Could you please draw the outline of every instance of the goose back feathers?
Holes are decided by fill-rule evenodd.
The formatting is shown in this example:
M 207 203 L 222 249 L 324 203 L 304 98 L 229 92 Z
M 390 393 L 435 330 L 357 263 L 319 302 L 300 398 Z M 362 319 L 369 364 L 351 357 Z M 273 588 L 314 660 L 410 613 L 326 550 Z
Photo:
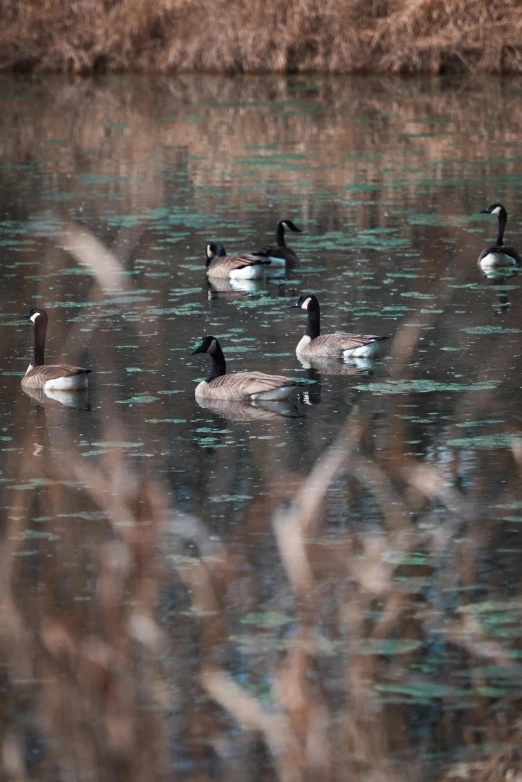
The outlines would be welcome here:
M 227 375 L 225 358 L 218 340 L 212 336 L 207 336 L 196 349 L 192 351 L 191 355 L 199 353 L 208 353 L 212 359 L 212 370 L 210 376 L 196 387 L 195 393 L 197 397 L 204 397 L 208 399 L 218 399 L 234 401 L 253 401 L 257 400 L 274 401 L 286 399 L 297 391 L 298 383 L 284 376 L 272 375 L 259 372 L 244 372 Z
M 206 247 L 206 257 L 207 275 L 211 278 L 254 279 L 262 278 L 265 267 L 271 264 L 270 258 L 261 258 L 252 254 L 248 254 L 237 256 L 227 256 L 225 249 L 220 243 L 209 243 Z
M 87 388 L 88 382 L 87 375 L 91 373 L 91 369 L 86 369 L 63 364 L 38 366 L 34 367 L 30 365 L 22 381 L 22 385 L 35 389 L 74 390 Z

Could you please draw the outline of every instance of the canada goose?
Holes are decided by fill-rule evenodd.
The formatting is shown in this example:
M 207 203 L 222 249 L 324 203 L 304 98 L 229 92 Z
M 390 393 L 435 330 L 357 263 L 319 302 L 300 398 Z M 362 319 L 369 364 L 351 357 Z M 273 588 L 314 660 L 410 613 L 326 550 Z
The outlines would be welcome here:
M 277 224 L 276 235 L 276 246 L 267 246 L 255 252 L 254 255 L 265 258 L 269 258 L 272 262 L 270 269 L 285 267 L 287 263 L 295 263 L 298 259 L 295 251 L 291 248 L 286 246 L 285 241 L 285 230 L 302 233 L 301 229 L 297 228 L 293 222 L 289 220 L 282 220 Z
M 30 363 L 26 373 L 21 382 L 23 386 L 37 389 L 65 391 L 72 391 L 86 388 L 88 384 L 88 375 L 93 370 L 63 364 L 49 365 L 44 364 L 45 343 L 48 318 L 46 311 L 41 308 L 33 308 L 24 317 L 30 319 L 34 325 L 34 360 Z
M 195 393 L 196 397 L 204 397 L 210 399 L 220 399 L 234 401 L 254 401 L 258 400 L 275 401 L 286 399 L 298 390 L 298 383 L 284 376 L 279 376 L 255 372 L 243 372 L 230 375 L 226 375 L 226 362 L 220 344 L 214 336 L 206 336 L 198 347 L 192 351 L 191 356 L 200 353 L 208 353 L 212 359 L 212 370 L 210 376 L 196 387 Z
M 297 355 L 312 356 L 358 358 L 374 358 L 384 352 L 384 343 L 388 338 L 383 336 L 338 333 L 320 336 L 320 307 L 316 295 L 303 295 L 289 308 L 302 308 L 308 312 L 308 321 L 306 333 L 297 346 L 296 351 Z
M 498 216 L 498 233 L 495 245 L 485 248 L 480 254 L 478 260 L 478 264 L 487 277 L 495 268 L 500 267 L 519 266 L 522 262 L 518 252 L 514 249 L 503 244 L 503 237 L 507 219 L 507 210 L 499 203 L 495 203 L 480 212 L 482 213 L 493 214 Z
M 225 249 L 220 243 L 210 243 L 206 245 L 206 259 L 207 275 L 211 278 L 254 279 L 259 279 L 263 277 L 264 267 L 271 265 L 271 260 L 267 258 L 260 258 L 252 254 L 247 254 L 239 256 L 227 256 Z

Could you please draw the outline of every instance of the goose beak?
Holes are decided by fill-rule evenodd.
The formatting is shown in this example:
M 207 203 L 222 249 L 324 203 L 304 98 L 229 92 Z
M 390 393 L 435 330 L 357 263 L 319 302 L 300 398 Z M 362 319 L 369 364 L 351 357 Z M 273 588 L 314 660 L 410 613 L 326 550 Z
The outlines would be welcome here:
M 23 317 L 25 319 L 30 319 L 31 315 L 29 311 L 28 313 L 23 314 L 22 318 Z
M 296 302 L 292 304 L 287 308 L 299 308 L 300 306 L 298 302 Z
M 202 345 L 199 345 L 198 347 L 191 351 L 190 355 L 192 356 L 201 352 L 205 352 L 202 349 Z
M 482 214 L 490 214 L 490 212 L 489 208 L 486 208 L 482 210 L 479 212 Z

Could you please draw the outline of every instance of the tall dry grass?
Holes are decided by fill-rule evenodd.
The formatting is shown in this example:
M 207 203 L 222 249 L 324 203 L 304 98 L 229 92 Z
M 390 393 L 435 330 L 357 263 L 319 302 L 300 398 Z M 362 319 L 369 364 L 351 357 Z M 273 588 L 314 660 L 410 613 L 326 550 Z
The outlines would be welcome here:
M 0 8 L 0 68 L 30 71 L 54 71 L 86 74 L 98 71 L 132 71 L 153 72 L 198 71 L 225 73 L 284 73 L 304 71 L 346 73 L 366 71 L 402 73 L 465 70 L 474 72 L 519 73 L 522 67 L 522 9 L 517 2 L 470 0 L 337 0 L 269 0 L 95 0 L 42 0 L 38 3 L 28 3 L 23 0 L 4 0 Z

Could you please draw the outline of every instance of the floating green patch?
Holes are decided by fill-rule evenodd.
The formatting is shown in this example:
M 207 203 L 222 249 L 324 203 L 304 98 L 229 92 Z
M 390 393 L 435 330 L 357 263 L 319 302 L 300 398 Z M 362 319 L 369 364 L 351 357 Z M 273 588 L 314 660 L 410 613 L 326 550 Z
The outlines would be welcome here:
M 465 327 L 463 331 L 470 334 L 514 334 L 521 333 L 522 330 L 517 328 L 507 328 L 500 326 L 496 326 L 490 325 L 492 326 Z
M 116 404 L 132 405 L 135 404 L 147 404 L 157 400 L 158 398 L 154 396 L 146 394 L 140 394 L 142 395 L 137 395 L 126 400 L 120 400 L 116 401 Z
M 418 684 L 394 683 L 376 684 L 375 688 L 378 692 L 408 696 L 413 702 L 428 702 L 433 700 L 447 697 L 453 699 L 458 696 L 465 696 L 469 694 L 465 689 L 458 689 L 454 686 L 431 682 L 426 681 Z
M 273 611 L 268 611 L 266 612 L 252 612 L 244 616 L 241 621 L 244 624 L 248 624 L 267 629 L 271 629 L 283 626 L 295 621 L 290 617 L 281 613 Z
M 423 642 L 419 640 L 406 638 L 404 639 L 369 639 L 363 642 L 360 648 L 361 654 L 371 654 L 391 656 L 409 653 L 423 647 Z
M 472 437 L 458 438 L 452 439 L 447 442 L 448 446 L 461 447 L 490 448 L 508 448 L 512 447 L 515 441 L 522 442 L 522 432 L 519 433 L 500 433 L 493 435 L 483 435 Z
M 161 419 L 154 418 L 150 419 L 146 419 L 146 423 L 156 424 L 161 423 L 174 423 L 172 424 L 186 423 L 188 419 L 173 419 L 165 418 Z
M 489 390 L 495 389 L 497 381 L 483 382 L 470 385 L 466 384 L 451 383 L 447 383 L 431 380 L 420 380 L 390 380 L 384 383 L 379 383 L 359 384 L 354 387 L 359 390 L 366 391 L 370 391 L 375 394 L 393 394 L 416 393 L 451 392 L 478 391 Z

